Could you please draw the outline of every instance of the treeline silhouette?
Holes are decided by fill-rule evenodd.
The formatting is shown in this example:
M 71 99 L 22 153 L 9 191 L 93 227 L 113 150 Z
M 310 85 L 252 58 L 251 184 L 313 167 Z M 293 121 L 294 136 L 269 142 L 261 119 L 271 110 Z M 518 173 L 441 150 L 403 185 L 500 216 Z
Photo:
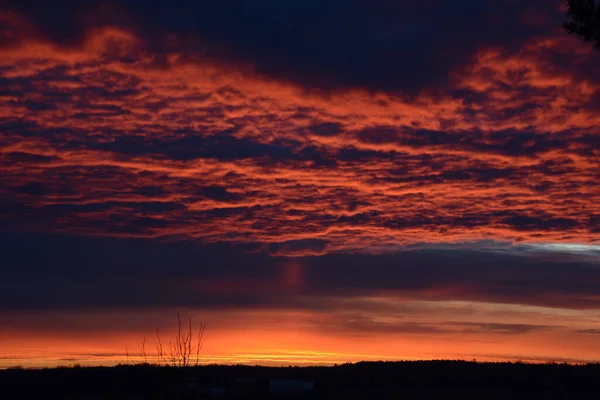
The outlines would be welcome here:
M 600 4 L 596 4 L 595 0 L 566 0 L 567 10 L 567 20 L 561 25 L 568 33 L 576 36 L 585 42 L 593 43 L 595 48 L 600 50 Z
M 481 363 L 458 361 L 424 361 L 420 362 L 363 362 L 330 367 L 261 367 L 239 366 L 205 366 L 182 368 L 145 365 L 108 367 L 76 367 L 33 370 L 13 369 L 0 371 L 0 398 L 38 399 L 47 398 L 80 399 L 167 399 L 202 398 L 185 391 L 186 383 L 193 382 L 200 386 L 229 387 L 241 378 L 254 381 L 258 388 L 263 387 L 269 379 L 298 379 L 314 382 L 315 389 L 310 398 L 319 399 L 576 399 L 600 399 L 600 364 L 581 365 L 508 363 Z M 252 395 L 243 398 L 268 398 L 268 393 L 259 389 Z

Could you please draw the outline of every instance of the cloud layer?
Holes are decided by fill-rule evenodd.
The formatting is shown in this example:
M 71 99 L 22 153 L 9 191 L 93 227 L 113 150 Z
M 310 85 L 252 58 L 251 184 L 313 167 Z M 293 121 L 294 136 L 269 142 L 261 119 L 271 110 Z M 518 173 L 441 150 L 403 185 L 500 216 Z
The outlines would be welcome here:
M 320 240 L 337 249 L 412 242 L 492 238 L 514 240 L 594 242 L 598 240 L 597 136 L 593 129 L 597 119 L 596 108 L 581 100 L 594 100 L 595 85 L 567 76 L 544 75 L 541 61 L 527 61 L 528 52 L 509 60 L 489 51 L 479 55 L 457 86 L 468 91 L 468 99 L 449 94 L 406 101 L 395 95 L 354 92 L 323 97 L 305 94 L 299 88 L 239 76 L 216 68 L 177 62 L 161 71 L 142 60 L 128 63 L 105 56 L 106 48 L 126 46 L 136 39 L 122 32 L 104 31 L 88 41 L 88 49 L 63 52 L 37 43 L 27 50 L 7 50 L 2 82 L 3 221 L 13 226 L 106 235 L 143 236 L 183 235 L 218 240 L 265 242 Z M 515 82 L 507 81 L 512 73 L 523 77 Z

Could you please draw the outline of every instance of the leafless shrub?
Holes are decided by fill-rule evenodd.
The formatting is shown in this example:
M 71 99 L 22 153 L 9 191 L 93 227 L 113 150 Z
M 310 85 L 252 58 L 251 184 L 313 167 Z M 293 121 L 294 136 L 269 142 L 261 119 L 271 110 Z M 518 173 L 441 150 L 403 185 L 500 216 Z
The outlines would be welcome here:
M 156 329 L 157 341 L 157 361 L 159 365 L 175 366 L 179 367 L 198 366 L 200 359 L 200 352 L 206 339 L 205 334 L 205 325 L 201 320 L 198 330 L 194 331 L 191 317 L 188 318 L 188 325 L 186 329 L 183 328 L 180 313 L 177 314 L 178 324 L 178 330 L 174 339 L 168 342 L 166 348 L 164 348 L 158 328 Z
M 178 326 L 177 335 L 164 346 L 158 328 L 156 328 L 156 365 L 182 367 L 195 366 L 199 365 L 200 359 L 200 353 L 206 339 L 205 332 L 205 325 L 201 320 L 197 330 L 193 329 L 191 316 L 188 319 L 187 326 L 183 326 L 180 313 L 177 314 Z M 139 357 L 130 357 L 127 345 L 126 347 L 126 365 L 148 364 L 148 355 L 146 351 L 146 336 L 143 341 L 137 344 L 139 352 Z

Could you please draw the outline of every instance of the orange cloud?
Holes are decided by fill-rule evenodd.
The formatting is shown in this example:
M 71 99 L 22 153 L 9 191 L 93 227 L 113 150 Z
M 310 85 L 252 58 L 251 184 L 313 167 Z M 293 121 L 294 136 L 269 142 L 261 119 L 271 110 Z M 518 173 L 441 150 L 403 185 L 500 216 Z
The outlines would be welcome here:
M 587 108 L 572 109 L 594 97 L 598 85 L 553 69 L 537 58 L 531 49 L 555 48 L 564 42 L 551 39 L 525 44 L 521 52 L 510 56 L 488 49 L 477 54 L 472 65 L 455 74 L 455 90 L 467 90 L 469 99 L 445 95 L 424 94 L 413 100 L 381 93 L 339 92 L 325 97 L 307 93 L 295 86 L 261 79 L 236 71 L 182 61 L 176 54 L 168 57 L 168 66 L 158 69 L 147 63 L 152 57 L 141 53 L 134 35 L 113 28 L 91 31 L 80 49 L 64 50 L 36 41 L 3 50 L 3 124 L 4 196 L 20 203 L 23 210 L 4 216 L 15 223 L 27 213 L 39 216 L 30 228 L 67 231 L 98 235 L 141 236 L 185 235 L 213 240 L 245 240 L 267 243 L 316 239 L 328 242 L 328 249 L 382 247 L 413 242 L 461 241 L 488 238 L 503 240 L 593 242 L 599 239 L 594 223 L 600 212 L 592 199 L 598 195 L 594 182 L 598 150 L 589 146 L 597 136 L 589 129 L 597 123 L 597 113 Z M 112 230 L 109 215 L 122 215 L 123 229 Z M 31 197 L 36 186 L 44 195 Z M 201 194 L 206 186 L 218 192 Z M 127 220 L 140 226 L 127 229 Z M 576 48 L 578 57 L 588 56 Z

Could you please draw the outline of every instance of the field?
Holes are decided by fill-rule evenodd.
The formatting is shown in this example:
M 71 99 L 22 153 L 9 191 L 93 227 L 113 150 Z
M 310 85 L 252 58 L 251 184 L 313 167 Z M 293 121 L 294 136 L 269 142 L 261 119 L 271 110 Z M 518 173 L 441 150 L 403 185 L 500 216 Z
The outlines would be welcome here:
M 0 398 L 13 399 L 126 399 L 281 398 L 340 399 L 591 399 L 600 399 L 600 364 L 584 365 L 550 364 L 540 365 L 517 363 L 482 363 L 455 361 L 424 361 L 420 362 L 376 362 L 349 364 L 331 367 L 278 367 L 210 366 L 183 368 L 149 366 L 83 367 L 70 367 L 32 370 L 16 368 L 0 371 Z M 303 380 L 314 384 L 314 390 L 305 393 L 277 395 L 269 393 L 269 381 L 273 379 Z M 221 393 L 203 393 L 218 389 Z

